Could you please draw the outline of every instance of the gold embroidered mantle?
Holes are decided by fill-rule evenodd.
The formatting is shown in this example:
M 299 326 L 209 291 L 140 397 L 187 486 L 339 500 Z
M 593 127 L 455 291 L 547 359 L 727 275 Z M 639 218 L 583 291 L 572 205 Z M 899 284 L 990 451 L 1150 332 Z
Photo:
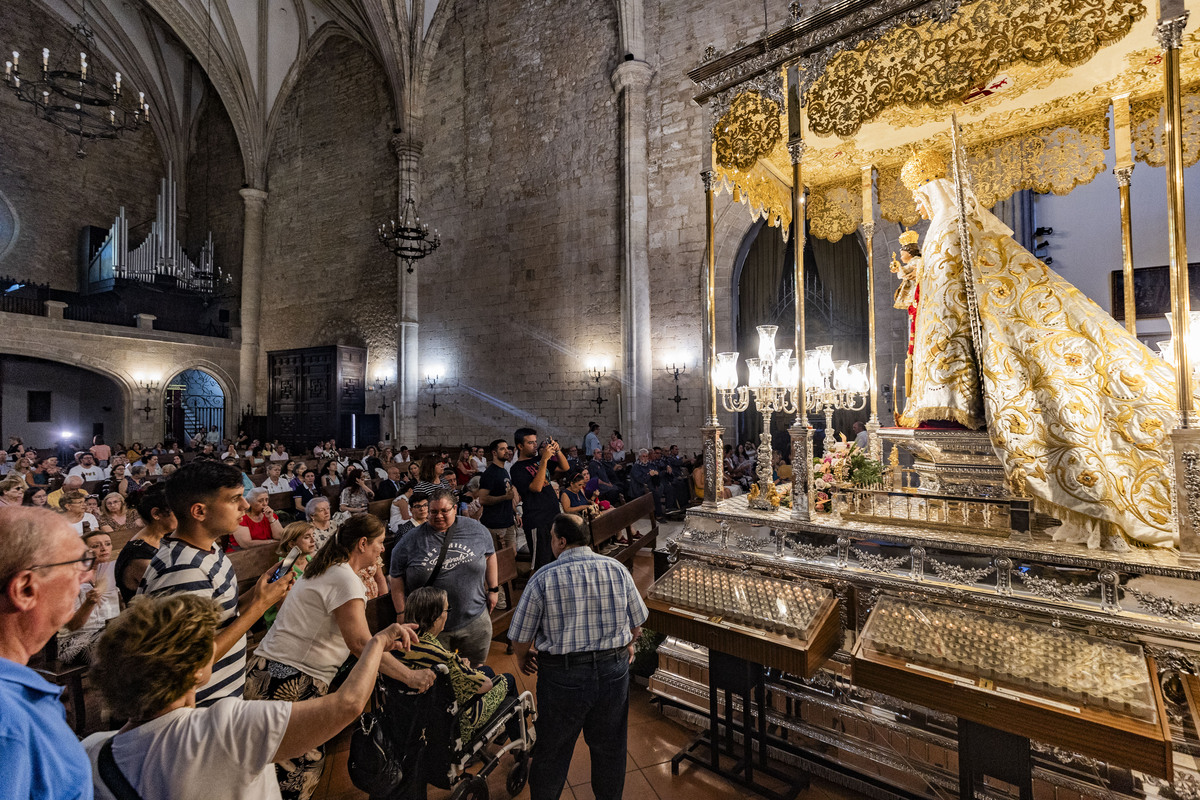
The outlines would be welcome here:
M 914 355 L 913 390 L 901 424 L 913 426 L 921 419 L 954 419 L 975 428 L 985 416 L 991 439 L 1010 479 L 1053 507 L 1100 521 L 1131 540 L 1156 547 L 1176 544 L 1170 516 L 1167 432 L 1174 423 L 1173 371 L 1096 305 L 1005 234 L 986 233 L 974 218 L 970 227 L 976 258 L 974 280 L 982 330 L 983 353 L 973 360 L 962 260 L 954 212 L 936 213 L 923 247 L 924 259 Z

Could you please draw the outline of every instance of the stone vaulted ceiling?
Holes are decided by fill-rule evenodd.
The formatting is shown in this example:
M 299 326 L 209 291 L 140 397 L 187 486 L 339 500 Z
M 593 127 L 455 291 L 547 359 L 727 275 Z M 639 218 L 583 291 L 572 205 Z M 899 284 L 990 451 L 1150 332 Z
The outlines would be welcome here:
M 143 90 L 155 112 L 151 120 L 166 157 L 183 164 L 205 87 L 204 76 L 213 85 L 238 135 L 247 184 L 263 188 L 267 154 L 276 118 L 305 64 L 331 35 L 349 36 L 373 53 L 384 67 L 398 114 L 394 125 L 406 128 L 419 123 L 420 90 L 440 32 L 439 0 L 134 0 L 85 0 L 88 18 L 105 58 Z M 37 0 L 71 27 L 79 20 L 82 0 Z

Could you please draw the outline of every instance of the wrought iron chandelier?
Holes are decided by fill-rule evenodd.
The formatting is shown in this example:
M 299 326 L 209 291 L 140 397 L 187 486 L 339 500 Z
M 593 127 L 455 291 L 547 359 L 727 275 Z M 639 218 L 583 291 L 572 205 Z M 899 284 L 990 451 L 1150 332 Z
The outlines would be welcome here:
M 137 103 L 132 102 L 122 85 L 122 77 L 119 71 L 111 77 L 89 62 L 89 53 L 95 51 L 94 33 L 88 24 L 86 4 L 84 0 L 79 23 L 72 30 L 72 45 L 68 53 L 79 52 L 78 69 L 73 66 L 73 55 L 59 57 L 51 66 L 51 54 L 48 48 L 41 48 L 41 67 L 36 77 L 29 77 L 21 73 L 19 51 L 13 51 L 11 61 L 5 61 L 5 81 L 19 100 L 33 105 L 37 116 L 79 138 L 77 156 L 81 158 L 86 155 L 84 142 L 100 139 L 113 139 L 125 131 L 135 130 L 149 120 L 149 108 L 143 92 L 137 92 Z
M 406 199 L 398 222 L 394 219 L 379 226 L 378 235 L 381 243 L 405 264 L 408 273 L 412 273 L 414 262 L 423 259 L 440 246 L 440 236 L 435 229 L 431 236 L 428 223 L 422 223 L 416 209 L 415 202 L 410 193 Z

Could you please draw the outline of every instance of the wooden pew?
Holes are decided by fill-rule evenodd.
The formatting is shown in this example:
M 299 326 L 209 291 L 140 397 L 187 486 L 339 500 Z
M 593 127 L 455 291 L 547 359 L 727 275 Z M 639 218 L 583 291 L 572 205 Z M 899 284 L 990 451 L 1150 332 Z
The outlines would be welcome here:
M 617 559 L 628 567 L 638 551 L 655 541 L 658 533 L 658 524 L 654 514 L 653 494 L 648 492 L 628 503 L 611 509 L 592 519 L 590 523 L 593 549 Z M 609 541 L 618 535 L 621 531 L 625 531 L 630 543 L 615 550 L 606 549 Z M 649 531 L 643 531 L 640 539 L 634 540 L 633 535 L 634 524 L 641 519 L 649 520 Z
M 269 493 L 269 507 L 276 512 L 287 512 L 289 516 L 295 514 L 294 495 L 290 492 Z
M 391 506 L 393 499 L 387 499 L 371 501 L 368 505 L 368 513 L 377 517 L 386 524 L 390 520 Z
M 264 545 L 252 548 L 239 550 L 227 555 L 233 566 L 237 578 L 239 594 L 251 588 L 268 568 L 279 560 L 275 546 Z
M 515 546 L 496 551 L 497 562 L 498 582 L 507 604 L 507 608 L 493 610 L 491 617 L 493 629 L 493 640 L 500 639 L 506 639 L 506 634 L 519 598 L 513 587 L 513 581 L 518 577 L 516 553 Z M 508 652 L 512 653 L 511 644 L 508 644 Z

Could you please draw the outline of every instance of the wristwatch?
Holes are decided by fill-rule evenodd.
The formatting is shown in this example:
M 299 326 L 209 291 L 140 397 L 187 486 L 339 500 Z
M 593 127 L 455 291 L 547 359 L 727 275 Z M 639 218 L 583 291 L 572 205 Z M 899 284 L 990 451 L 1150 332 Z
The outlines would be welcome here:
M 501 591 L 499 586 L 495 587 L 492 587 L 487 589 L 488 593 L 497 594 Z

